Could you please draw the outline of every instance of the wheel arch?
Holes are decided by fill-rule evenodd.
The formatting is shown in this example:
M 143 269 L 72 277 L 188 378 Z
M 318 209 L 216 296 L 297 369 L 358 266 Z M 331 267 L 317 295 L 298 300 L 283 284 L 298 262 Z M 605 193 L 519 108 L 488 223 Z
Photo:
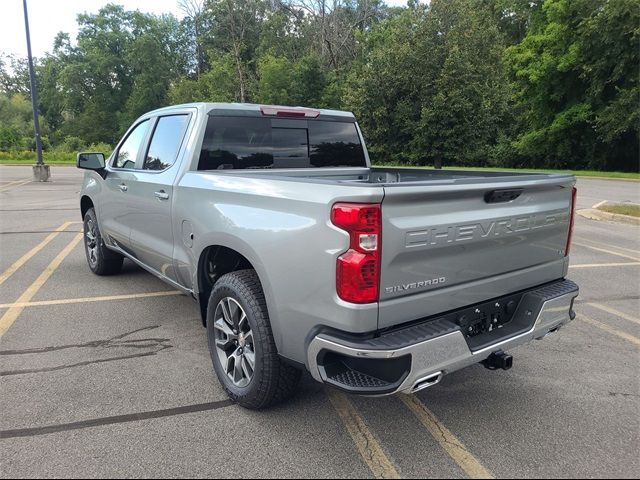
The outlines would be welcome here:
M 257 275 L 266 298 L 267 294 L 264 275 L 260 268 L 258 262 L 252 260 L 251 256 L 225 245 L 219 244 L 211 244 L 202 249 L 198 259 L 196 274 L 197 297 L 200 308 L 201 319 L 204 327 L 206 324 L 207 308 L 210 294 L 216 281 L 225 274 L 240 270 L 251 269 L 255 271 Z
M 87 195 L 83 195 L 80 200 L 80 205 L 82 218 L 84 221 L 84 217 L 86 213 L 90 208 L 94 208 L 94 204 L 91 198 Z

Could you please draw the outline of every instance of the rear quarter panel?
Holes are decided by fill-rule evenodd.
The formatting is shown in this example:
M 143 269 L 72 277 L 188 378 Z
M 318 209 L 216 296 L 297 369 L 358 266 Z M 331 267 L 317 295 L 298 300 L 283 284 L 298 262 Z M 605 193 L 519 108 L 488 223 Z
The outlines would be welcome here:
M 283 356 L 302 363 L 306 361 L 306 338 L 315 327 L 322 325 L 353 332 L 368 332 L 377 329 L 378 304 L 356 305 L 344 302 L 337 297 L 335 286 L 335 269 L 337 257 L 348 248 L 348 235 L 330 224 L 330 208 L 336 201 L 381 202 L 383 188 L 282 180 L 271 178 L 251 178 L 236 174 L 209 172 L 188 172 L 181 179 L 174 193 L 174 239 L 182 238 L 181 224 L 187 220 L 194 233 L 193 247 L 189 247 L 177 239 L 175 257 L 180 275 L 197 289 L 196 269 L 200 255 L 207 246 L 220 245 L 236 250 L 249 260 L 257 272 L 263 288 L 278 350 Z

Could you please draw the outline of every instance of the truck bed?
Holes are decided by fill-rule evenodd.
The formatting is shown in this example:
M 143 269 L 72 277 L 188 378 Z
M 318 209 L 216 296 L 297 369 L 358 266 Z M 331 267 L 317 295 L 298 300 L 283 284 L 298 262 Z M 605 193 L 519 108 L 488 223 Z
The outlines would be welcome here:
M 423 317 L 467 306 L 496 296 L 496 292 L 511 293 L 563 278 L 567 274 L 568 259 L 565 255 L 570 220 L 572 188 L 575 180 L 571 174 L 558 174 L 401 168 L 305 168 L 307 169 L 223 171 L 222 179 L 228 175 L 255 179 L 253 184 L 262 186 L 254 191 L 277 193 L 288 200 L 283 208 L 297 212 L 296 196 L 304 202 L 325 200 L 326 218 L 334 201 L 378 202 L 382 203 L 382 248 L 378 328 L 383 329 Z
M 265 176 L 302 181 L 347 184 L 358 184 L 390 186 L 401 184 L 421 184 L 440 185 L 482 183 L 507 183 L 517 181 L 531 181 L 535 182 L 565 180 L 572 178 L 570 174 L 557 174 L 522 172 L 483 171 L 479 170 L 453 170 L 420 168 L 386 167 L 358 168 L 329 168 L 281 169 L 227 170 L 223 173 L 254 177 L 261 177 Z

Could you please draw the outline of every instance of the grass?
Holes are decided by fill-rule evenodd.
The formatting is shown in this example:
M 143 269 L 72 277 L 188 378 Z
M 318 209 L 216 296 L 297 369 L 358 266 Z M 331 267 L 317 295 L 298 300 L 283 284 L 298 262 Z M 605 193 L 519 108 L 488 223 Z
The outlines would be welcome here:
M 0 151 L 0 165 L 32 165 L 36 163 L 36 154 L 34 151 L 24 150 L 22 151 Z M 43 160 L 46 164 L 53 165 L 75 165 L 77 152 L 61 148 L 55 148 L 43 152 Z M 104 144 L 95 144 L 83 148 L 83 151 L 103 152 L 107 156 L 111 151 L 111 146 Z
M 572 170 L 550 169 L 519 169 L 497 168 L 493 168 L 489 167 L 485 168 L 469 167 L 470 168 L 458 167 L 451 167 L 452 169 L 473 170 L 503 171 L 516 172 L 529 171 L 539 173 L 570 173 L 580 177 L 597 177 L 616 178 L 640 180 L 640 173 L 634 172 L 611 172 L 588 170 Z
M 600 210 L 610 213 L 631 216 L 640 217 L 640 205 L 634 204 L 605 204 L 597 208 Z
M 0 165 L 32 165 L 36 163 L 36 156 L 35 152 L 23 151 L 18 152 L 0 152 Z M 76 154 L 72 152 L 46 151 L 43 154 L 43 161 L 48 164 L 54 165 L 67 164 L 75 164 L 76 160 Z
M 640 180 L 640 173 L 632 172 L 617 172 L 564 170 L 544 169 L 516 169 L 493 167 L 445 167 L 445 169 L 456 170 L 493 171 L 519 172 L 528 171 L 538 173 L 571 173 L 579 177 L 595 177 L 614 178 Z M 13 156 L 7 152 L 0 152 L 0 165 L 31 165 L 35 164 L 35 153 L 31 152 L 27 155 L 21 151 L 19 156 Z M 43 159 L 45 163 L 52 165 L 75 165 L 76 159 L 76 153 L 54 152 L 43 152 Z M 431 167 L 414 167 L 407 165 L 384 165 L 380 164 L 375 166 L 392 166 L 414 168 L 433 168 Z
M 595 177 L 614 178 L 640 180 L 640 173 L 634 172 L 612 172 L 588 170 L 573 170 L 551 169 L 543 169 L 525 168 L 521 169 L 492 167 L 444 167 L 445 170 L 460 170 L 483 171 L 525 172 L 544 173 L 570 173 L 579 177 Z M 415 168 L 434 168 L 430 166 L 420 166 L 381 164 L 375 166 L 388 166 Z
M 34 165 L 36 162 L 35 155 L 33 159 L 0 159 L 0 165 Z M 75 165 L 76 162 L 75 157 L 70 159 L 62 158 L 47 159 L 47 155 L 43 155 L 43 160 L 46 164 L 53 165 Z

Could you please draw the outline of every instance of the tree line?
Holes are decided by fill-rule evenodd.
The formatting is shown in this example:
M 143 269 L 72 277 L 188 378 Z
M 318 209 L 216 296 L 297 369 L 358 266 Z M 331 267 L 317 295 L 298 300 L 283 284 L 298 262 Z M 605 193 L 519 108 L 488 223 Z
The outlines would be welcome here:
M 640 111 L 639 63 L 640 3 L 636 0 L 432 0 L 428 5 L 411 0 L 403 7 L 389 7 L 380 0 L 178 0 L 184 16 L 181 20 L 170 14 L 156 16 L 110 4 L 95 14 L 79 14 L 77 38 L 59 32 L 49 53 L 35 62 L 45 147 L 73 151 L 94 144 L 114 145 L 135 117 L 160 106 L 196 101 L 261 103 L 344 109 L 356 113 L 374 162 L 437 165 L 525 167 L 638 171 Z M 3 55 L 0 59 L 0 151 L 33 149 L 27 68 L 25 60 Z

